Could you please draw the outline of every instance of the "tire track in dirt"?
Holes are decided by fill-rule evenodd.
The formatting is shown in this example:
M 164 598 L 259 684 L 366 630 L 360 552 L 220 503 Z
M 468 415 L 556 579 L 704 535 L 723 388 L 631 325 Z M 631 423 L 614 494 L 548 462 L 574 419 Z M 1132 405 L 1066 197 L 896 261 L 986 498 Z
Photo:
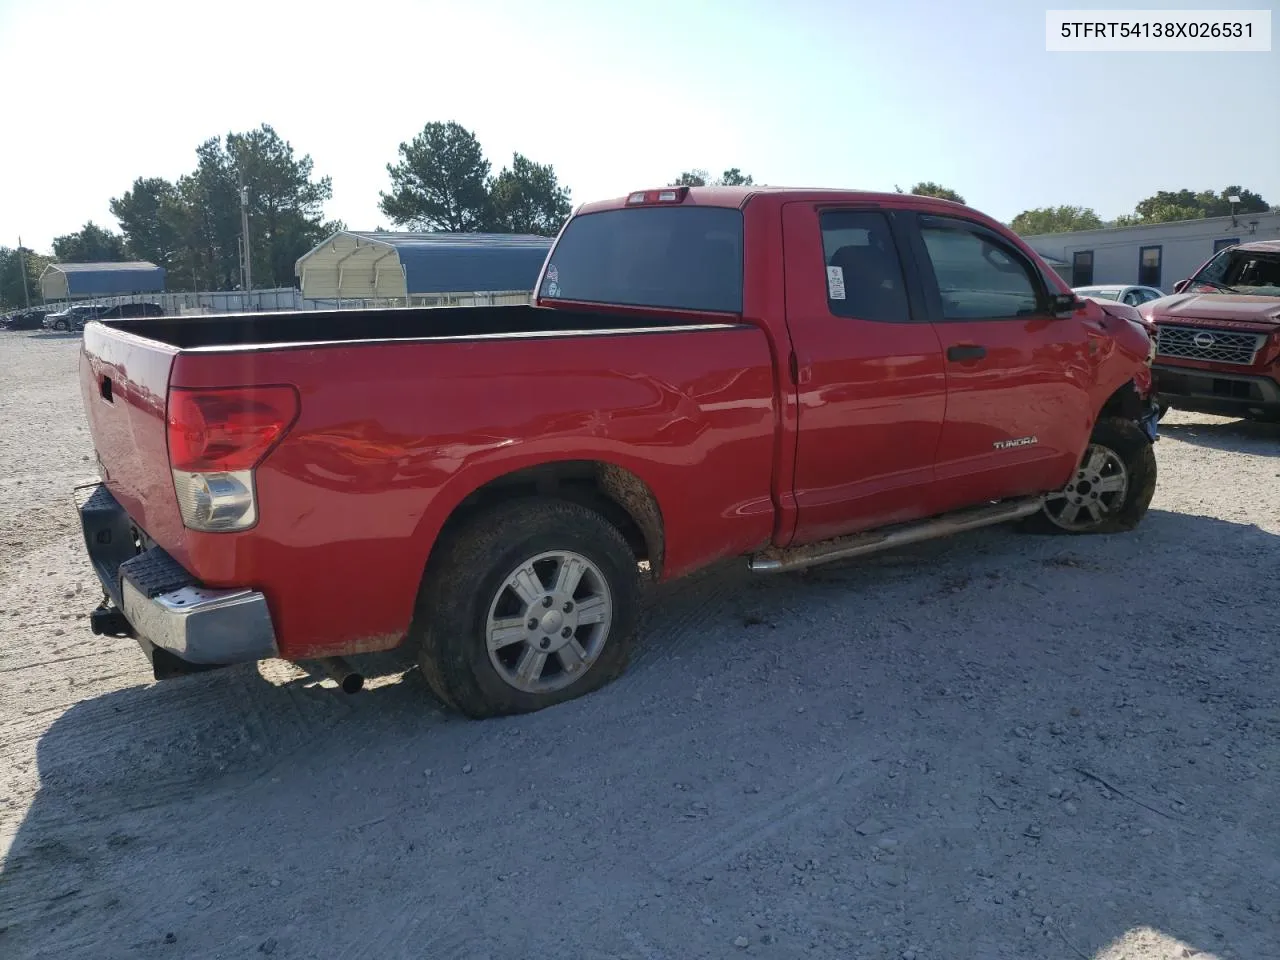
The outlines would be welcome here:
M 719 865 L 782 831 L 799 818 L 806 816 L 826 803 L 837 788 L 846 784 L 845 789 L 853 790 L 862 779 L 853 775 L 868 766 L 869 757 L 858 756 L 833 767 L 824 764 L 825 772 L 817 775 L 801 788 L 789 792 L 725 828 L 709 835 L 696 844 L 686 847 L 671 857 L 652 866 L 664 879 L 674 882 L 708 866 Z

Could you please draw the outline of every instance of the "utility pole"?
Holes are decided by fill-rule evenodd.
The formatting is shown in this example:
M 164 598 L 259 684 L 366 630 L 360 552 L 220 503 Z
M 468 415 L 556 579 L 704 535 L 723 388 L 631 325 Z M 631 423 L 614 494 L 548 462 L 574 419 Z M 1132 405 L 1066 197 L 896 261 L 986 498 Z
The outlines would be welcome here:
M 30 298 L 28 286 L 28 281 L 24 251 L 20 235 L 18 241 L 18 254 L 23 290 L 24 298 L 26 309 L 30 310 Z
M 248 294 L 252 288 L 250 240 L 247 195 L 247 189 L 244 182 L 242 169 L 239 175 L 239 182 L 242 228 L 244 291 Z

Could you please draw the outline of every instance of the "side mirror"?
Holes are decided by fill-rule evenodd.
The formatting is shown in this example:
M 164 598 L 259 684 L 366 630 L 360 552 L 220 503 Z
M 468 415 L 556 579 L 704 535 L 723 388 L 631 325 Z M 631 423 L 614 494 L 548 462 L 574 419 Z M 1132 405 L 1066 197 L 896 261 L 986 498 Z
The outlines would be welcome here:
M 1050 310 L 1055 317 L 1061 319 L 1069 318 L 1079 309 L 1085 306 L 1085 301 L 1073 293 L 1058 293 L 1050 296 Z
M 1179 293 L 1183 292 L 1190 282 L 1190 279 L 1184 279 L 1176 282 L 1173 286 L 1173 293 Z

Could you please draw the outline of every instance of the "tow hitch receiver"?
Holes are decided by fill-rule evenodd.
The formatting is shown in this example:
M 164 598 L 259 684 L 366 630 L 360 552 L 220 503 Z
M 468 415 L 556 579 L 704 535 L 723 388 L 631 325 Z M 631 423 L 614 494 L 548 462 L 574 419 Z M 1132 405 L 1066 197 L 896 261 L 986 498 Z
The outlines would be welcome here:
M 90 626 L 93 634 L 103 636 L 132 638 L 136 634 L 121 610 L 111 605 L 105 598 L 102 603 L 90 614 Z

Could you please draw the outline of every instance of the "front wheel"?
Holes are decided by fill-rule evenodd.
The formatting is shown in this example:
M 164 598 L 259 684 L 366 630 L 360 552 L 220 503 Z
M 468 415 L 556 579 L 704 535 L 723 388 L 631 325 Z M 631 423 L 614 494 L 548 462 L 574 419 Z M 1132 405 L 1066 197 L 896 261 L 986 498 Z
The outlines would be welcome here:
M 530 498 L 499 505 L 479 514 L 446 535 L 437 546 L 426 573 L 414 624 L 421 670 L 430 688 L 445 704 L 475 718 L 530 712 L 581 696 L 610 682 L 624 670 L 637 629 L 640 581 L 636 558 L 619 531 L 602 515 L 578 504 L 547 498 Z
M 1118 533 L 1133 530 L 1145 516 L 1154 495 L 1157 477 L 1157 466 L 1152 443 L 1140 427 L 1131 421 L 1107 417 L 1097 423 L 1080 464 L 1065 488 L 1047 497 L 1041 511 L 1027 519 L 1026 528 L 1036 532 L 1078 534 Z

